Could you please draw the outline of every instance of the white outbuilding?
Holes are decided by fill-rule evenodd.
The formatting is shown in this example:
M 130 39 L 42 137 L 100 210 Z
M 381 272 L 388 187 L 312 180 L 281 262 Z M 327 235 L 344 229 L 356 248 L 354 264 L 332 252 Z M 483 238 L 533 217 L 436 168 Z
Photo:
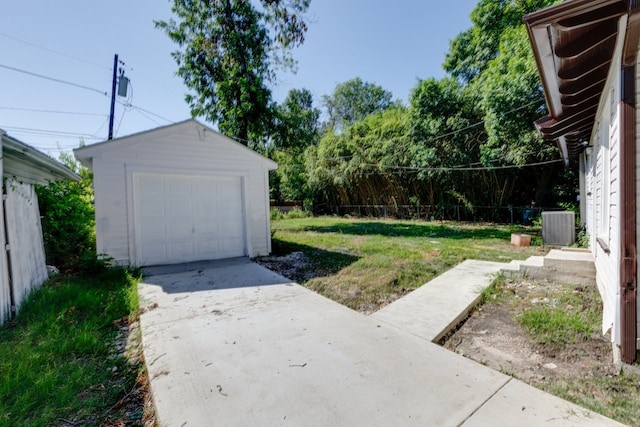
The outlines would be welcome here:
M 268 254 L 271 250 L 268 172 L 277 168 L 277 164 L 243 145 L 194 120 L 190 120 L 75 149 L 74 154 L 81 163 L 93 171 L 95 200 L 97 252 L 111 257 L 116 264 L 142 266 L 170 264 L 244 256 L 251 257 Z

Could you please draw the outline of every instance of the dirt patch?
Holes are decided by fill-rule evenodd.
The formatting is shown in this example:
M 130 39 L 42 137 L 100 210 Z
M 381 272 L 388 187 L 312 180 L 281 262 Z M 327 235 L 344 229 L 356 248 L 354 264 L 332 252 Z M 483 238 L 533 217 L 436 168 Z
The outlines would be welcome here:
M 296 251 L 283 256 L 269 256 L 254 258 L 255 262 L 322 295 L 364 314 L 370 314 L 400 298 L 415 289 L 397 286 L 397 277 L 408 261 L 401 259 L 393 260 L 393 266 L 379 270 L 376 275 L 376 284 L 384 283 L 388 284 L 380 288 L 373 287 L 362 277 L 353 275 L 352 272 L 334 271 L 335 269 L 319 266 L 317 262 L 321 255 L 315 258 L 313 253 L 308 255 L 300 251 Z
M 595 373 L 599 375 L 613 375 L 618 372 L 612 362 L 611 345 L 608 336 L 600 337 L 595 336 L 585 341 L 561 346 L 552 346 L 536 343 L 516 321 L 513 308 L 501 304 L 487 303 L 473 314 L 463 326 L 446 342 L 445 347 L 467 357 L 471 358 L 496 370 L 533 382 L 543 382 L 566 376 L 579 377 Z
M 254 261 L 259 264 L 287 278 L 297 282 L 303 283 L 311 278 L 316 277 L 316 273 L 310 269 L 309 259 L 305 253 L 300 251 L 296 251 L 283 256 L 267 256 L 255 258 Z
M 145 366 L 139 321 L 129 322 L 129 318 L 122 318 L 119 327 L 119 331 L 116 337 L 113 357 L 125 357 L 128 363 L 128 375 L 137 371 L 137 377 L 134 385 L 119 401 L 108 410 L 106 416 L 108 420 L 102 425 L 112 427 L 128 426 L 155 427 L 157 423 L 147 373 Z
M 613 362 L 612 348 L 609 335 L 603 336 L 599 328 L 600 304 L 598 292 L 594 284 L 561 284 L 544 281 L 512 280 L 496 284 L 496 289 L 487 293 L 487 302 L 474 311 L 464 323 L 444 340 L 444 347 L 496 370 L 512 376 L 530 384 L 630 425 L 640 426 L 637 414 L 640 410 L 640 376 L 633 372 L 622 374 Z M 557 310 L 591 323 L 590 332 L 582 336 L 568 332 L 550 336 L 529 331 L 522 325 L 524 316 L 534 310 L 538 312 Z

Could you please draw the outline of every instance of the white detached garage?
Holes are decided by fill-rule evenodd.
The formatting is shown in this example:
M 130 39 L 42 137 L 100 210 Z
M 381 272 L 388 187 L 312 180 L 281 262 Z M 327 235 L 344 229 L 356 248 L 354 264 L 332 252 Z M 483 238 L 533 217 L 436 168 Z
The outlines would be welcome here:
M 77 159 L 94 172 L 97 251 L 113 258 L 117 264 L 142 266 L 168 264 L 246 256 L 267 255 L 271 250 L 269 206 L 268 171 L 276 169 L 278 164 L 193 119 L 175 124 L 73 150 Z

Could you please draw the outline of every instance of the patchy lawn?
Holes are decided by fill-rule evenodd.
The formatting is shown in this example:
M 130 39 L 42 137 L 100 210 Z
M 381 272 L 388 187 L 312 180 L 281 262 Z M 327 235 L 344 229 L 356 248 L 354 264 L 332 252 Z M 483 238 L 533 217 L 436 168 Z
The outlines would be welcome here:
M 117 268 L 103 271 L 90 277 L 58 277 L 30 296 L 22 305 L 17 319 L 0 327 L 0 426 L 83 426 L 87 425 L 118 426 L 124 425 L 141 426 L 154 424 L 150 402 L 145 402 L 147 395 L 146 373 L 140 350 L 140 334 L 136 327 L 138 305 L 137 282 L 126 270 Z
M 472 259 L 508 262 L 513 259 L 525 259 L 531 255 L 540 255 L 546 252 L 538 246 L 516 247 L 510 244 L 511 232 L 534 232 L 520 227 L 483 224 L 461 224 L 457 223 L 368 219 L 350 219 L 335 217 L 316 217 L 318 218 L 282 219 L 272 221 L 273 245 L 273 255 L 256 260 L 309 288 L 325 296 L 361 312 L 370 313 L 422 285 L 431 279 L 466 259 Z M 534 234 L 534 242 L 539 244 L 540 238 Z
M 416 288 L 465 259 L 475 259 L 504 262 L 547 253 L 540 245 L 539 233 L 532 229 L 484 224 L 466 224 L 325 217 L 321 218 L 283 219 L 272 221 L 274 256 L 260 258 L 258 262 L 338 302 L 365 313 L 370 313 Z M 633 373 L 620 374 L 613 364 L 610 340 L 600 334 L 601 302 L 594 284 L 564 284 L 501 279 L 484 293 L 485 304 L 478 308 L 462 326 L 443 340 L 445 347 L 544 390 L 627 424 L 640 427 L 640 375 Z M 533 234 L 533 247 L 518 248 L 509 244 L 512 231 Z
M 601 301 L 595 283 L 575 283 L 571 284 L 519 279 L 507 280 L 503 277 L 484 293 L 486 303 L 478 308 L 461 327 L 444 342 L 445 347 L 485 365 L 526 382 L 536 387 L 631 426 L 640 426 L 640 380 L 639 369 L 629 372 L 622 373 L 614 366 L 610 338 L 601 334 Z

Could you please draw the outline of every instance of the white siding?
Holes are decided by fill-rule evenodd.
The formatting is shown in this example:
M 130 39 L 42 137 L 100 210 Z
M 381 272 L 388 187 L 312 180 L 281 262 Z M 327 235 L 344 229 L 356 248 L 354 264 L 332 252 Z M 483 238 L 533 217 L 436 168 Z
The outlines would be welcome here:
M 596 277 L 604 308 L 602 329 L 603 333 L 611 329 L 612 340 L 619 344 L 619 308 L 620 214 L 619 200 L 620 190 L 619 165 L 620 167 L 619 146 L 620 136 L 619 117 L 620 63 L 612 64 L 610 77 L 604 90 L 591 142 L 592 149 L 587 164 L 587 192 L 592 194 L 587 198 L 587 228 L 591 235 L 591 249 L 594 254 L 597 273 Z M 596 238 L 608 248 L 608 253 L 596 239 Z
M 97 251 L 111 256 L 118 264 L 133 264 L 135 259 L 133 196 L 133 173 L 150 173 L 209 176 L 233 176 L 242 177 L 244 184 L 244 204 L 246 215 L 247 256 L 268 254 L 270 249 L 268 182 L 268 161 L 255 153 L 217 133 L 210 131 L 192 120 L 171 127 L 159 129 L 88 148 L 91 152 L 87 154 L 79 150 L 76 154 L 80 159 L 84 155 L 92 156 L 95 196 Z
M 4 213 L 4 201 L 0 198 L 0 325 L 9 318 L 11 305 L 9 280 L 8 273 L 8 260 L 4 249 L 5 245 L 5 236 Z M 0 143 L 0 178 L 3 177 L 2 143 Z M 2 135 L 2 131 L 0 131 L 0 142 Z M 0 190 L 0 196 L 2 192 Z
M 640 149 L 639 145 L 640 141 L 640 96 L 638 96 L 638 89 L 640 89 L 640 53 L 638 56 L 638 62 L 636 65 L 636 142 L 636 192 L 636 250 L 638 250 L 638 246 L 640 243 Z M 640 349 L 640 305 L 638 295 L 636 296 L 637 314 L 637 327 L 636 329 L 638 338 L 637 341 L 637 348 Z M 635 269 L 640 273 L 640 268 Z
M 8 238 L 10 247 L 11 273 L 16 307 L 19 307 L 24 298 L 32 291 L 40 287 L 47 279 L 47 272 L 39 210 L 37 196 L 33 185 L 19 183 L 10 179 L 6 181 L 7 193 L 6 201 Z

